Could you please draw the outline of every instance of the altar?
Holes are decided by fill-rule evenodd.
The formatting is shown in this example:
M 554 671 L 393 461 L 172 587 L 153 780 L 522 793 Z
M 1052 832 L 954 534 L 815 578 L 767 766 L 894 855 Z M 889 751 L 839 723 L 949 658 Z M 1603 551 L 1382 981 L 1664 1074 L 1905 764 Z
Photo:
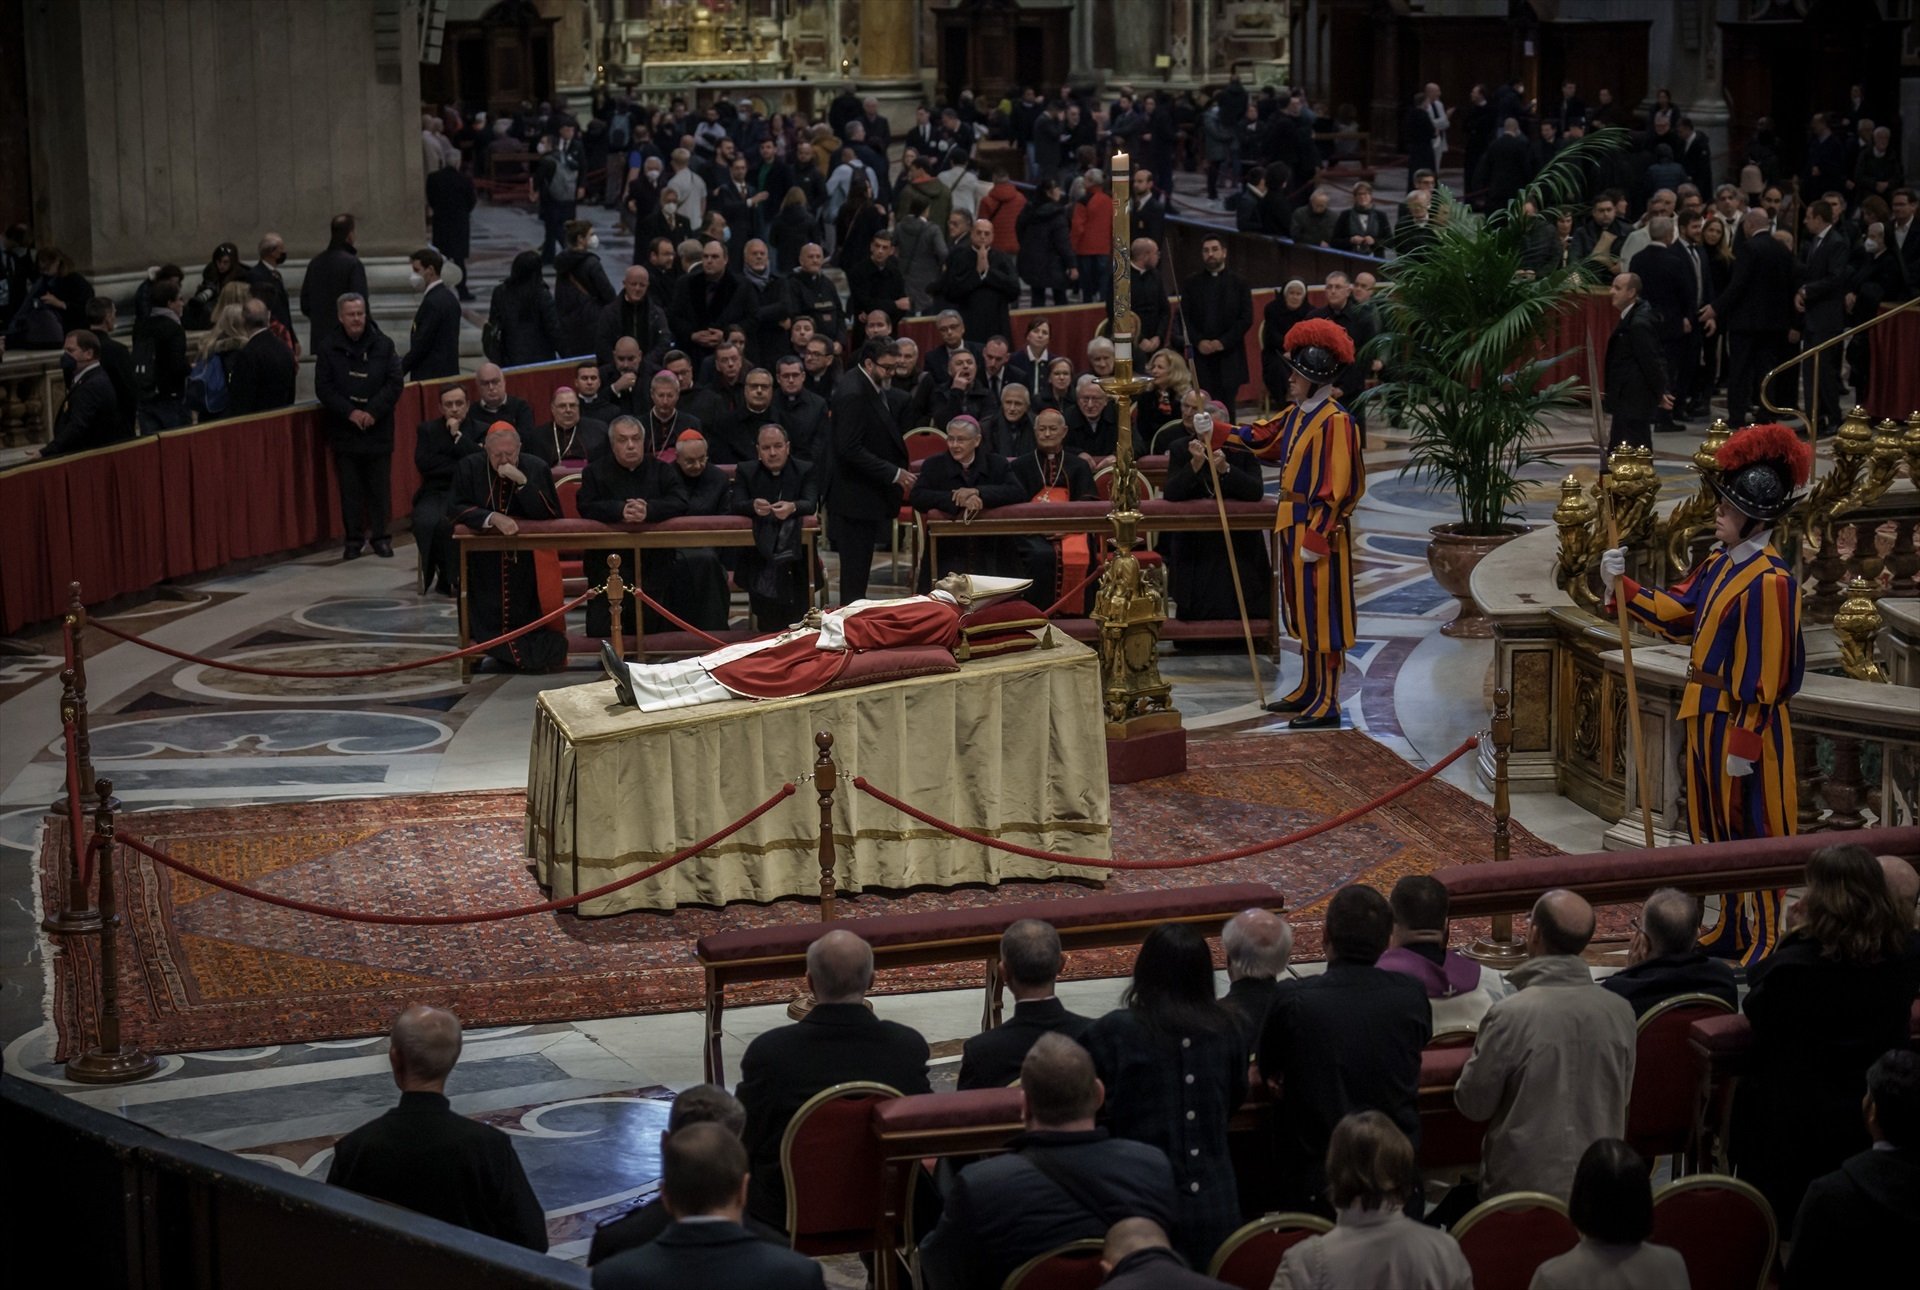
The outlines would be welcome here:
M 734 700 L 648 714 L 618 705 L 610 680 L 546 691 L 537 700 L 527 786 L 526 845 L 541 883 L 560 899 L 628 876 L 717 831 L 793 781 L 800 790 L 716 847 L 661 874 L 580 906 L 584 916 L 819 895 L 819 807 L 812 783 L 815 731 L 829 731 L 842 780 L 834 801 L 837 891 L 997 883 L 1006 879 L 1105 878 L 1106 869 L 1037 861 L 947 836 L 853 790 L 854 775 L 945 820 L 1005 841 L 1095 860 L 1110 858 L 1109 792 L 1099 669 L 1094 651 L 1053 632 L 1051 647 L 966 661 L 954 672 L 778 700 Z

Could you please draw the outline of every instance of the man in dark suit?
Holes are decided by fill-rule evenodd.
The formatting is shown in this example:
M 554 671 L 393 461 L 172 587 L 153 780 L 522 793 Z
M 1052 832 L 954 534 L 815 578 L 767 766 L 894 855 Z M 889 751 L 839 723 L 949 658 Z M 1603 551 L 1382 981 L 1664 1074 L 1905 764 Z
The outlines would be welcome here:
M 228 375 L 228 415 L 238 416 L 290 407 L 295 402 L 299 363 L 288 345 L 270 330 L 271 317 L 267 303 L 254 298 L 243 305 L 243 319 L 249 334 L 248 340 L 235 354 Z
M 1851 250 L 1844 234 L 1833 227 L 1838 215 L 1828 200 L 1816 199 L 1807 204 L 1805 219 L 1806 236 L 1801 254 L 1800 285 L 1794 306 L 1804 312 L 1803 346 L 1809 349 L 1837 335 L 1845 328 L 1845 301 L 1850 273 Z M 1840 421 L 1840 371 L 1842 356 L 1837 347 L 1822 352 L 1819 358 L 1818 383 L 1816 388 L 1812 361 L 1805 364 L 1805 406 L 1815 411 L 1820 438 L 1836 434 Z
M 1896 303 L 1920 293 L 1920 217 L 1920 193 L 1909 187 L 1894 190 L 1891 202 L 1891 218 L 1885 230 L 1885 242 L 1889 253 L 1895 257 L 1899 268 L 1900 292 L 1898 298 L 1890 298 L 1886 303 Z
M 130 349 L 114 337 L 118 314 L 111 298 L 95 296 L 87 301 L 86 310 L 89 328 L 93 330 L 99 343 L 99 360 L 109 379 L 118 402 L 120 418 L 132 432 L 135 423 L 139 396 L 134 359 Z
M 904 497 L 918 482 L 910 468 L 902 435 L 889 412 L 880 387 L 887 378 L 883 366 L 892 360 L 896 343 L 881 336 L 867 340 L 858 351 L 858 364 L 839 378 L 831 403 L 833 447 L 828 503 L 835 546 L 840 556 L 839 603 L 845 605 L 866 596 L 874 550 L 884 524 L 897 516 Z
M 325 340 L 338 326 L 338 300 L 344 294 L 355 294 L 364 298 L 368 290 L 366 272 L 355 247 L 356 219 L 350 214 L 340 214 L 331 221 L 329 246 L 309 262 L 302 284 L 300 300 L 301 313 L 309 320 L 310 331 L 308 351 L 318 360 Z
M 368 540 L 376 557 L 392 558 L 393 552 L 388 533 L 391 503 L 391 465 L 394 448 L 394 414 L 403 383 L 397 354 L 391 341 L 371 322 L 365 298 L 348 293 L 337 303 L 338 323 L 316 355 L 315 390 L 322 410 L 321 421 L 336 467 L 345 538 L 344 559 L 358 558 Z
M 992 249 L 994 226 L 990 220 L 974 220 L 969 238 L 950 252 L 939 287 L 940 294 L 950 301 L 963 319 L 966 338 L 982 345 L 990 336 L 1010 334 L 1010 308 L 1019 298 L 1020 284 L 1012 255 Z
M 927 1290 L 962 1290 L 999 1285 L 1029 1259 L 1070 1240 L 1101 1237 L 1118 1220 L 1142 1216 L 1170 1226 L 1175 1203 L 1173 1171 L 1158 1147 L 1112 1137 L 1094 1121 L 1105 1092 L 1086 1050 L 1062 1033 L 1040 1035 L 1018 1069 L 1026 1130 L 1008 1142 L 1009 1152 L 963 1168 L 948 1195 L 938 1225 L 921 1243 L 922 1270 Z
M 982 431 L 979 415 L 964 413 L 941 422 L 947 431 L 948 450 L 927 457 L 920 465 L 916 484 L 909 494 L 909 505 L 919 512 L 938 512 L 937 518 L 973 518 L 994 508 L 1027 501 L 1004 456 L 981 451 Z M 989 537 L 952 539 L 941 545 L 937 568 L 930 561 L 924 579 L 938 578 L 950 572 L 998 575 L 1002 557 L 1002 541 Z M 956 367 L 956 381 L 968 374 L 964 361 Z
M 1661 409 L 1654 419 L 1658 430 L 1683 430 L 1687 427 L 1676 421 L 1676 411 L 1688 405 L 1692 320 L 1702 301 L 1697 297 L 1693 263 L 1686 252 L 1676 244 L 1676 222 L 1673 216 L 1661 215 L 1648 220 L 1649 244 L 1633 256 L 1628 270 L 1641 281 L 1641 297 L 1654 316 L 1674 408 Z
M 1866 1072 L 1862 1112 L 1872 1146 L 1845 1159 L 1837 1169 L 1814 1179 L 1807 1189 L 1793 1228 L 1794 1238 L 1784 1282 L 1786 1290 L 1813 1290 L 1817 1287 L 1897 1284 L 1911 1270 L 1913 1250 L 1920 1234 L 1920 1055 L 1896 1048 L 1883 1053 Z
M 40 450 L 42 458 L 78 453 L 133 437 L 131 418 L 122 417 L 119 401 L 109 377 L 100 361 L 100 343 L 94 330 L 78 329 L 67 333 L 63 349 L 72 366 L 66 397 L 55 419 L 53 439 Z
M 663 1196 L 621 1215 L 604 1221 L 595 1228 L 586 1262 L 592 1268 L 627 1250 L 638 1249 L 659 1237 L 674 1221 Z M 685 1089 L 674 1098 L 665 1130 L 660 1138 L 663 1155 L 669 1138 L 694 1124 L 717 1124 L 737 1139 L 744 1130 L 746 1114 L 738 1100 L 721 1087 L 701 1083 Z M 786 1234 L 748 1217 L 743 1219 L 742 1226 L 757 1238 L 783 1248 L 789 1244 Z
M 976 371 L 984 364 L 984 342 L 967 339 L 966 321 L 956 309 L 944 309 L 936 316 L 935 325 L 941 344 L 929 348 L 924 355 L 923 373 L 932 378 L 932 385 L 945 385 L 950 379 L 950 363 L 953 356 L 962 352 L 970 352 L 976 360 Z
M 138 406 L 137 413 L 140 429 L 144 434 L 185 426 L 190 418 L 184 400 L 185 384 L 190 371 L 185 335 L 180 319 L 182 303 L 179 282 L 161 281 L 153 284 L 150 313 L 133 326 L 132 341 Z M 228 370 L 229 407 L 232 403 L 234 370 Z
M 1800 192 L 1806 195 L 1823 194 L 1830 191 L 1842 191 L 1848 176 L 1845 165 L 1845 142 L 1833 131 L 1827 113 L 1814 113 L 1810 120 L 1805 162 L 1802 170 Z
M 1186 336 L 1195 351 L 1194 372 L 1197 384 L 1231 411 L 1236 403 L 1238 390 L 1248 379 L 1244 340 L 1253 323 L 1251 291 L 1245 280 L 1227 269 L 1226 247 L 1218 236 L 1207 236 L 1201 246 L 1203 270 L 1182 283 L 1180 313 Z
M 513 426 L 524 442 L 534 434 L 535 418 L 530 404 L 525 400 L 508 393 L 504 371 L 496 363 L 484 362 L 476 370 L 474 380 L 475 389 L 473 423 L 477 433 L 482 434 L 496 422 L 504 421 Z
M 247 270 L 254 295 L 267 303 L 273 320 L 279 322 L 286 330 L 290 338 L 294 335 L 290 300 L 280 268 L 288 258 L 283 238 L 276 233 L 270 232 L 262 236 L 258 244 L 258 261 Z
M 1707 993 L 1726 1002 L 1730 1010 L 1737 1010 L 1737 990 L 1732 968 L 1725 960 L 1710 957 L 1698 948 L 1702 908 L 1699 899 L 1671 887 L 1655 891 L 1644 904 L 1629 947 L 1629 965 L 1599 982 L 1602 987 L 1622 996 L 1632 1005 L 1637 1016 L 1642 1016 L 1664 1001 L 1685 994 Z
M 738 1139 L 722 1125 L 709 1122 L 692 1125 L 668 1136 L 662 1148 L 663 1201 L 675 1221 L 650 1243 L 621 1253 L 594 1268 L 592 1283 L 596 1290 L 651 1290 L 655 1287 L 699 1287 L 703 1290 L 821 1290 L 825 1281 L 820 1263 L 763 1240 L 743 1224 L 749 1177 L 747 1153 Z
M 422 285 L 422 294 L 411 329 L 411 345 L 402 362 L 403 373 L 410 379 L 427 380 L 457 375 L 460 367 L 459 338 L 461 315 L 459 303 L 453 292 L 440 278 L 445 259 L 433 248 L 422 248 L 410 257 L 411 271 Z
M 1713 192 L 1711 146 L 1706 136 L 1694 128 L 1691 118 L 1682 116 L 1676 124 L 1676 135 L 1679 141 L 1676 159 L 1687 171 L 1691 181 L 1703 196 Z
M 1284 917 L 1267 910 L 1248 909 L 1235 916 L 1222 930 L 1222 946 L 1226 959 L 1230 986 L 1220 1002 L 1241 1022 L 1249 1055 L 1256 1051 L 1280 978 L 1287 970 L 1294 933 Z
M 1132 306 L 1139 324 L 1139 330 L 1134 339 L 1134 353 L 1142 358 L 1142 364 L 1163 346 L 1166 340 L 1171 316 L 1171 306 L 1160 271 L 1160 249 L 1157 243 L 1145 237 L 1136 237 L 1130 245 L 1130 275 L 1132 283 Z M 1045 377 L 1036 371 L 1027 383 L 1034 390 Z
M 1760 383 L 1768 372 L 1787 358 L 1787 333 L 1792 321 L 1792 302 L 1798 283 L 1792 253 L 1770 234 L 1770 217 L 1764 209 L 1752 209 L 1742 217 L 1733 270 L 1724 291 L 1700 311 L 1705 333 L 1710 338 L 1724 322 L 1729 337 L 1728 420 L 1731 425 L 1746 425 L 1759 410 Z
M 835 1084 L 859 1080 L 879 1082 L 908 1095 L 929 1092 L 927 1040 L 906 1026 L 877 1018 L 864 1002 L 873 974 L 872 948 L 851 931 L 835 929 L 814 940 L 807 953 L 807 983 L 815 1004 L 802 1021 L 760 1034 L 746 1049 L 736 1093 L 748 1111 L 744 1140 L 753 1167 L 747 1209 L 756 1219 L 785 1229 L 787 1219 L 779 1145 L 791 1119 L 808 1098 Z M 846 379 L 863 378 L 858 371 Z
M 462 1048 L 461 1023 L 452 1012 L 418 1004 L 403 1012 L 393 1025 L 388 1056 L 394 1080 L 402 1095 L 398 1106 L 338 1141 L 326 1182 L 542 1253 L 549 1248 L 544 1213 L 506 1133 L 454 1112 L 443 1090 Z
M 1434 154 L 1437 135 L 1434 121 L 1428 109 L 1426 92 L 1422 90 L 1415 92 L 1410 105 L 1402 119 L 1402 145 L 1408 153 L 1408 177 L 1407 188 L 1410 192 L 1415 186 L 1415 174 L 1421 170 L 1439 170 Z
M 1655 415 L 1673 406 L 1659 334 L 1659 321 L 1653 309 L 1641 299 L 1642 281 L 1635 273 L 1619 273 L 1613 278 L 1609 296 L 1620 317 L 1609 340 L 1604 361 L 1605 371 L 1604 409 L 1612 415 L 1608 451 L 1625 444 L 1651 448 L 1651 422 Z
M 1023 1061 L 1040 1036 L 1057 1032 L 1077 1041 L 1093 1020 L 1068 1011 L 1055 995 L 1063 955 L 1060 939 L 1052 925 L 1037 919 L 1022 919 L 1007 927 L 1000 941 L 999 974 L 1015 1002 L 1013 1014 L 999 1025 L 965 1041 L 956 1087 L 963 1089 L 1004 1087 L 1021 1075 Z
M 425 177 L 425 189 L 430 220 L 431 240 L 436 249 L 460 271 L 457 294 L 461 302 L 475 300 L 467 278 L 467 264 L 471 243 L 471 217 L 479 199 L 472 178 L 467 174 L 466 161 L 462 158 L 453 164 L 434 170 Z
M 1521 134 L 1518 119 L 1508 118 L 1503 122 L 1501 133 L 1487 146 L 1470 178 L 1470 186 L 1484 191 L 1485 197 L 1479 208 L 1489 211 L 1504 208 L 1532 177 L 1534 167 L 1528 142 Z
M 1431 1036 L 1431 1015 L 1424 990 L 1413 979 L 1375 966 L 1391 940 L 1392 914 L 1387 899 L 1370 886 L 1355 884 L 1339 889 L 1328 906 L 1324 930 L 1331 957 L 1322 975 L 1282 982 L 1275 991 L 1258 1049 L 1258 1067 L 1267 1080 L 1286 1091 L 1277 1113 L 1273 1176 L 1286 1194 L 1269 1197 L 1264 1209 L 1326 1210 L 1324 1163 L 1333 1129 L 1346 1114 L 1366 1110 L 1383 1111 L 1417 1145 L 1419 1140 L 1418 1087 L 1421 1050 Z
M 802 619 L 808 607 L 807 549 L 802 539 L 804 520 L 818 511 L 818 480 L 812 463 L 794 456 L 789 430 L 773 419 L 769 406 L 755 434 L 755 460 L 742 462 L 736 470 L 731 494 L 734 513 L 752 519 L 755 546 L 739 554 L 735 583 L 747 590 L 754 626 L 761 631 L 780 631 Z M 749 374 L 750 400 L 759 397 L 759 385 L 772 379 L 762 368 Z

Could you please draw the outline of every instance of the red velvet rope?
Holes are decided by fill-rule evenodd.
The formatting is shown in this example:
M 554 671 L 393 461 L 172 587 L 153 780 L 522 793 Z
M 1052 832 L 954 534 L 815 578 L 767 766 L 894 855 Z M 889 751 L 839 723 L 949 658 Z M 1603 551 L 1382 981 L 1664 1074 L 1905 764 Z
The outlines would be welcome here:
M 547 614 L 503 635 L 456 650 L 419 660 L 359 669 L 306 670 L 265 668 L 215 660 L 163 645 L 95 620 L 94 625 L 118 639 L 188 662 L 232 673 L 287 678 L 336 679 L 368 677 L 414 670 L 482 653 L 515 640 L 559 618 L 598 594 L 603 594 L 605 588 L 592 588 Z
M 636 586 L 629 586 L 629 590 L 648 607 L 662 616 L 682 630 L 697 636 L 716 647 L 724 647 L 727 643 L 705 631 L 690 624 L 656 601 Z
M 1308 828 L 1272 840 L 1233 850 L 1188 858 L 1140 861 L 1091 859 L 1022 846 L 953 825 L 872 786 L 864 777 L 856 776 L 852 781 L 855 788 L 919 821 L 961 839 L 1027 858 L 1085 867 L 1130 870 L 1164 870 L 1188 868 L 1246 858 L 1302 841 L 1346 824 L 1390 802 L 1431 779 L 1477 745 L 1478 735 L 1467 739 L 1447 756 L 1381 796 Z
M 427 915 L 376 914 L 302 901 L 248 887 L 175 858 L 122 829 L 115 832 L 114 839 L 151 860 L 191 878 L 232 893 L 296 911 L 353 922 L 390 925 L 423 926 L 471 924 L 541 914 L 572 907 L 622 889 L 652 877 L 725 840 L 797 792 L 793 783 L 787 783 L 760 805 L 712 835 L 639 872 L 585 892 L 532 905 L 455 914 Z

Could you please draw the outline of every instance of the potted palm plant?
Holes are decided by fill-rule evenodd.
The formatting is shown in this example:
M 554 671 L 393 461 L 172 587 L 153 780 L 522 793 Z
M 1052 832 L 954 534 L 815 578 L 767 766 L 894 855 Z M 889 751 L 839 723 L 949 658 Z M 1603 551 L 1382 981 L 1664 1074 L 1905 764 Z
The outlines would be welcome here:
M 1476 564 L 1498 546 L 1528 531 L 1517 509 L 1525 488 L 1519 472 L 1543 457 L 1532 446 L 1545 432 L 1545 414 L 1572 405 L 1580 393 L 1577 379 L 1548 380 L 1548 372 L 1567 354 L 1545 352 L 1548 329 L 1592 284 L 1592 266 L 1544 267 L 1527 254 L 1552 232 L 1553 208 L 1584 196 L 1589 167 L 1596 158 L 1626 145 L 1626 131 L 1611 128 L 1566 146 L 1509 204 L 1482 216 L 1441 188 L 1437 195 L 1432 240 L 1388 265 L 1377 305 L 1381 328 L 1362 356 L 1384 360 L 1387 380 L 1360 396 L 1362 404 L 1389 404 L 1411 436 L 1403 473 L 1455 493 L 1461 519 L 1432 527 L 1427 556 L 1436 581 L 1461 602 L 1458 616 L 1440 629 L 1449 636 L 1485 636 L 1492 630 L 1472 599 L 1469 579 Z

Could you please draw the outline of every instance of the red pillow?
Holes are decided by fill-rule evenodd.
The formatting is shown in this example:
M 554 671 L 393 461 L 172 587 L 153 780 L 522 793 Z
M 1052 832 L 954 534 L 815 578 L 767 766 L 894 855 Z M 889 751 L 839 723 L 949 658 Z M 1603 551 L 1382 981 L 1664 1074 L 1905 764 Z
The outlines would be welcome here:
M 922 676 L 942 674 L 960 670 L 952 651 L 940 646 L 916 645 L 861 651 L 851 655 L 835 680 L 823 687 L 821 693 Z
M 963 616 L 960 625 L 960 641 L 955 654 L 963 660 L 1037 648 L 1040 640 L 1032 633 L 1048 625 L 1043 612 L 1025 600 L 1011 599 L 995 602 Z

